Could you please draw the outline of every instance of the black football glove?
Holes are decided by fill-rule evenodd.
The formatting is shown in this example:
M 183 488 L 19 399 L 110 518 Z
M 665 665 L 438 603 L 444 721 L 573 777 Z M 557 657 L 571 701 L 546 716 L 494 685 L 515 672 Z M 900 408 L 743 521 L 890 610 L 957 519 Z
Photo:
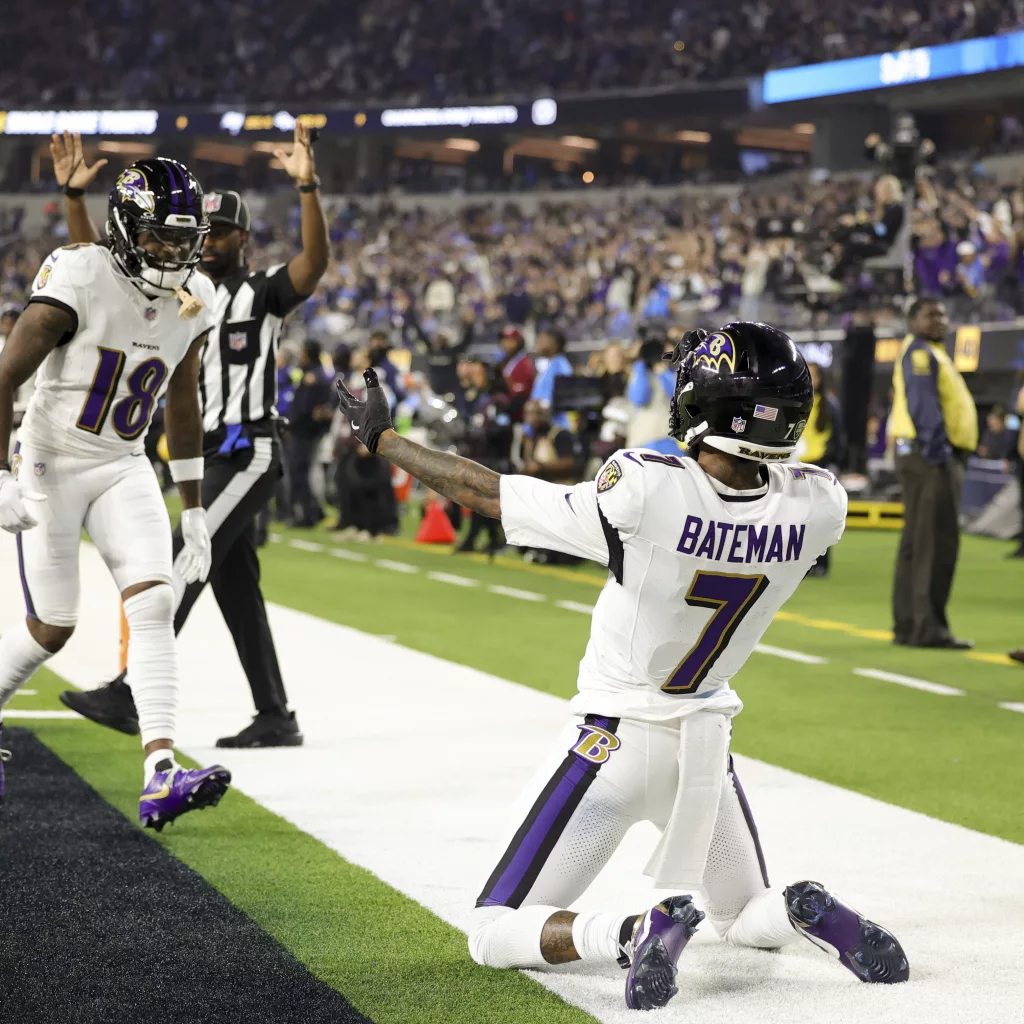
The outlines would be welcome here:
M 375 453 L 382 433 L 393 428 L 388 401 L 381 387 L 374 369 L 369 367 L 363 374 L 367 389 L 365 400 L 360 401 L 351 394 L 339 376 L 335 382 L 341 409 L 350 422 L 356 436 L 370 452 Z

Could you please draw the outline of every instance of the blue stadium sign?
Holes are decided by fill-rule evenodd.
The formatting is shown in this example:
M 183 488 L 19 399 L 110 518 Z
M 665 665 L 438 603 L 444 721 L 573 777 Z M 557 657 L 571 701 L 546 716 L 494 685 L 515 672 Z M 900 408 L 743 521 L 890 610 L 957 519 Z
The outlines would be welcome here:
M 1024 66 L 1024 31 L 999 36 L 979 38 L 943 45 L 919 48 L 766 72 L 761 92 L 763 104 L 775 104 L 845 94 L 1010 69 Z

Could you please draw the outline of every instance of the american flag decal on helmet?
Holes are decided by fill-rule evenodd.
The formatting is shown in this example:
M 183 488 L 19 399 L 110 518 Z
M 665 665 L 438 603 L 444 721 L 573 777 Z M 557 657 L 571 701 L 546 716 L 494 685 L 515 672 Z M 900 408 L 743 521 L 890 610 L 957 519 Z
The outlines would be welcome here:
M 757 404 L 754 410 L 753 417 L 759 419 L 773 422 L 777 419 L 779 408 Z

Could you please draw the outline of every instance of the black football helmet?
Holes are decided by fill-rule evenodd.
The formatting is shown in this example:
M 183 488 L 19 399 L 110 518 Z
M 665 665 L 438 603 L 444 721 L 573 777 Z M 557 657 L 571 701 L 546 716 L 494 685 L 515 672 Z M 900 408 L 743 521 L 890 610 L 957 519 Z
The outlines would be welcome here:
M 107 231 L 114 256 L 128 275 L 160 290 L 167 291 L 183 286 L 199 263 L 204 236 L 209 230 L 209 222 L 204 207 L 204 193 L 198 181 L 182 163 L 171 159 L 159 157 L 140 160 L 122 171 L 110 193 Z M 156 251 L 150 251 L 139 243 L 144 231 L 148 236 L 144 241 L 161 243 Z
M 736 322 L 725 325 L 710 335 L 702 330 L 689 331 L 676 348 L 677 377 L 669 433 L 696 455 L 702 445 L 739 457 L 760 462 L 785 460 L 792 454 L 809 417 L 814 393 L 807 365 L 792 339 L 785 333 L 764 323 Z

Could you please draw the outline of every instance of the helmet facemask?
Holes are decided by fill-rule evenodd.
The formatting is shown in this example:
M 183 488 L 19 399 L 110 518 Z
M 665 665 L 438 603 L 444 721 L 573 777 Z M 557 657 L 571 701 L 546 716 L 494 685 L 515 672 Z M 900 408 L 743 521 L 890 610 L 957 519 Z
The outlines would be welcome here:
M 200 260 L 204 236 L 209 230 L 208 223 L 197 224 L 193 216 L 169 215 L 165 225 L 143 223 L 126 216 L 122 210 L 113 208 L 110 215 L 109 232 L 113 240 L 115 253 L 127 273 L 157 290 L 171 292 L 185 284 Z

